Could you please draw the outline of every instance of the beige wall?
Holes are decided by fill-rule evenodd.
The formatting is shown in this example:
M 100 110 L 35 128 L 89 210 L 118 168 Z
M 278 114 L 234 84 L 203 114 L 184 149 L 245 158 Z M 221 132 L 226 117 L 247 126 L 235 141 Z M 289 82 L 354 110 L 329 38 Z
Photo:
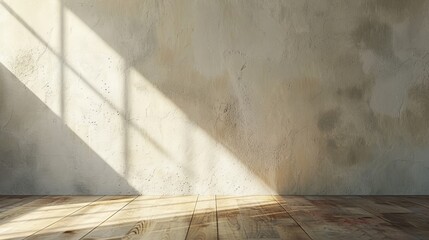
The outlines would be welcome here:
M 16 1 L 0 1 L 0 193 L 49 194 L 254 194 L 429 194 L 429 2 L 420 0 L 338 1 L 333 0 L 283 1 L 88 1 L 62 0 Z

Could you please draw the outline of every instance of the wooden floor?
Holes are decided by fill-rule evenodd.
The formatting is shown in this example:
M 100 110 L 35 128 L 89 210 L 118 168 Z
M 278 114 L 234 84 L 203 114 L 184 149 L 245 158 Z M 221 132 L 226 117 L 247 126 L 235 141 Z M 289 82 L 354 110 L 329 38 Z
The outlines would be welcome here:
M 313 196 L 302 197 L 293 196 L 119 196 L 0 196 L 0 239 L 209 239 L 402 239 L 429 239 L 429 197 L 397 197 Z

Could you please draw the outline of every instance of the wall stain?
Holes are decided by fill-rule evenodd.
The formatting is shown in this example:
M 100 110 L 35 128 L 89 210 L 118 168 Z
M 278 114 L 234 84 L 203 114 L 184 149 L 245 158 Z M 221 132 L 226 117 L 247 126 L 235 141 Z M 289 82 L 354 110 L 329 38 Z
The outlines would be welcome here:
M 279 193 L 343 193 L 348 191 L 356 194 L 389 189 L 389 181 L 374 181 L 385 172 L 396 173 L 403 169 L 391 163 L 391 157 L 385 153 L 393 149 L 413 151 L 415 144 L 427 148 L 429 116 L 429 87 L 420 84 L 409 89 L 400 119 L 374 112 L 369 103 L 376 76 L 363 70 L 368 62 L 361 56 L 369 49 L 381 64 L 390 65 L 397 55 L 393 41 L 398 33 L 393 28 L 395 23 L 409 21 L 404 37 L 412 36 L 411 32 L 423 31 L 421 15 L 427 11 L 423 1 L 381 0 L 343 2 L 322 1 L 299 3 L 293 1 L 277 4 L 267 11 L 257 3 L 221 2 L 210 5 L 165 1 L 160 8 L 157 1 L 125 6 L 116 3 L 106 4 L 65 2 L 66 7 L 88 26 L 130 65 L 177 107 L 187 117 L 183 122 L 205 132 L 217 144 L 210 150 L 217 151 L 218 146 L 224 147 L 252 173 Z M 142 183 L 140 190 L 157 185 L 183 193 L 192 192 L 191 179 L 172 181 L 181 178 L 164 175 L 158 180 L 150 174 L 143 177 L 151 184 Z M 31 72 L 36 53 L 29 56 L 18 56 L 16 64 L 24 68 L 16 71 L 25 75 Z M 74 178 L 69 190 L 84 193 L 94 188 Z M 206 23 L 191 13 L 211 10 L 220 9 L 216 17 L 205 16 Z M 185 168 L 199 161 L 215 165 L 217 159 L 194 158 L 183 164 Z M 57 140 L 73 147 L 81 145 L 62 136 Z M 145 84 L 133 81 L 133 88 L 144 90 Z M 368 174 L 369 190 L 361 177 L 363 173 Z M 410 173 L 400 173 L 404 180 L 415 178 Z M 272 9 L 277 9 L 279 17 L 272 22 Z M 380 164 L 382 171 L 372 174 L 372 168 Z M 210 33 L 216 33 L 213 42 L 205 38 Z M 9 124 L 30 125 L 15 119 Z M 5 145 L 5 154 L 14 146 Z M 390 75 L 398 70 L 387 67 Z M 21 113 L 20 117 L 27 120 L 32 118 Z M 135 102 L 134 111 L 139 111 L 139 103 Z M 154 131 L 164 127 L 161 121 Z M 90 151 L 78 146 L 78 152 Z M 238 75 L 239 69 L 247 71 L 242 75 Z M 184 139 L 188 139 L 188 131 L 184 131 Z M 210 191 L 216 188 L 212 185 L 206 188 Z M 75 158 L 87 159 L 86 154 Z M 171 147 L 167 140 L 161 144 Z M 284 52 L 283 57 L 276 55 L 280 51 Z M 192 149 L 201 155 L 201 149 Z M 66 154 L 65 159 L 76 155 Z M 355 166 L 363 167 L 360 173 Z M 377 66 L 375 71 L 385 71 Z M 51 118 L 41 118 L 44 123 Z M 195 43 L 201 41 L 203 48 Z M 22 112 L 31 112 L 22 107 Z M 204 59 L 215 59 L 205 63 Z M 146 94 L 137 91 L 132 94 Z M 270 41 L 265 46 L 262 41 Z M 87 183 L 92 178 L 85 177 Z M 35 152 L 28 147 L 30 154 Z M 32 130 L 40 126 L 35 124 Z
M 390 58 L 394 57 L 393 47 L 392 32 L 391 27 L 387 24 L 380 21 L 376 19 L 364 19 L 360 24 L 354 31 L 353 35 L 353 39 L 356 45 L 368 49 L 385 58 Z
M 428 1 L 422 0 L 414 0 L 410 1 L 396 0 L 379 0 L 371 1 L 371 0 L 366 2 L 368 5 L 370 7 L 376 11 L 381 9 L 389 13 L 391 17 L 398 21 L 402 21 L 409 17 L 418 18 L 423 9 L 423 5 Z
M 347 88 L 343 89 L 339 88 L 337 90 L 337 94 L 340 96 L 344 96 L 352 100 L 358 101 L 362 100 L 364 94 L 364 90 L 362 88 L 355 86 Z
M 329 110 L 321 114 L 318 120 L 318 128 L 322 131 L 326 132 L 331 131 L 335 128 L 337 124 L 339 124 L 341 113 L 339 109 L 331 109 L 333 110 Z
M 326 143 L 326 151 L 328 155 L 330 161 L 336 164 L 347 167 L 352 166 L 356 164 L 371 160 L 370 157 L 370 149 L 364 137 L 360 136 L 351 135 L 347 135 L 343 136 L 336 135 L 327 138 Z
M 429 143 L 428 135 L 429 137 L 429 84 L 425 82 L 412 87 L 408 91 L 408 103 L 404 112 L 401 117 L 405 126 L 405 127 L 415 141 L 420 145 Z

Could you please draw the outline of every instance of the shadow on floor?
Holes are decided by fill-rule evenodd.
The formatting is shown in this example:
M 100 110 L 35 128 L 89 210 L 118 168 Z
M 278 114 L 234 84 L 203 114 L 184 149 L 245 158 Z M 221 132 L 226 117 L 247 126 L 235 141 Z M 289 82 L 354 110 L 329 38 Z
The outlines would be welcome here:
M 30 239 L 166 239 L 305 239 L 406 239 L 425 238 L 429 236 L 428 225 L 428 197 L 400 197 L 316 196 L 303 197 L 299 196 L 276 196 L 277 200 L 269 196 L 219 196 L 202 200 L 195 196 L 167 197 L 147 196 L 132 200 L 118 211 L 113 209 L 106 208 L 96 211 L 89 206 L 82 208 L 74 214 L 61 219 L 39 232 L 35 230 L 28 231 L 24 228 L 20 228 L 21 224 L 29 224 L 25 221 L 13 223 L 14 228 L 5 230 L 3 237 L 0 230 L 0 239 L 6 239 L 10 240 L 31 235 Z M 120 198 L 110 201 L 97 200 L 101 206 L 111 204 Z M 51 205 L 61 205 L 63 200 L 59 198 L 58 202 Z M 33 221 L 45 221 L 46 219 L 40 218 Z M 96 217 L 101 213 L 103 218 Z M 0 221 L 0 226 L 4 223 Z

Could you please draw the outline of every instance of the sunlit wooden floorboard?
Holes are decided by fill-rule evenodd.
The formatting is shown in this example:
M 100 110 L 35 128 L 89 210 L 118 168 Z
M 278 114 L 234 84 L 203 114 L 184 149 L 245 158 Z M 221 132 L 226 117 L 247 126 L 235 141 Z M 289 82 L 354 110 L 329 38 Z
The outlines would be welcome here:
M 420 196 L 260 196 L 0 196 L 0 239 L 177 239 L 429 239 L 429 197 Z

